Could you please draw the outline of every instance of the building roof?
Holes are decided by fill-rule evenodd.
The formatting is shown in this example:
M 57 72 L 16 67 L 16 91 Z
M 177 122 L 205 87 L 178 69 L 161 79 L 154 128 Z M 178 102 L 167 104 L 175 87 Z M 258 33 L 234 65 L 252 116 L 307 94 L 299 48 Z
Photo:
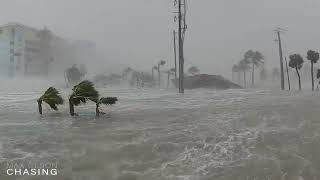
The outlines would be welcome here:
M 0 27 L 0 28 L 9 27 L 20 27 L 25 28 L 32 31 L 40 31 L 38 29 L 28 26 L 24 25 L 20 23 L 12 22 L 10 22 L 1 26 Z

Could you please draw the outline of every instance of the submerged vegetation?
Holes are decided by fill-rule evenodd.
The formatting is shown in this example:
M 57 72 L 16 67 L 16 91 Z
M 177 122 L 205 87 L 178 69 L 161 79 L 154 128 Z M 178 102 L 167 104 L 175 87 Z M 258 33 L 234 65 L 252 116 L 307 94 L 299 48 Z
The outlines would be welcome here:
M 70 115 L 72 116 L 76 115 L 74 110 L 74 106 L 78 106 L 82 104 L 81 103 L 85 104 L 89 100 L 95 103 L 98 103 L 99 95 L 98 91 L 94 88 L 94 86 L 92 82 L 86 80 L 81 82 L 77 85 L 73 87 L 72 91 L 73 91 L 69 99 L 69 101 Z
M 111 105 L 115 104 L 118 100 L 118 98 L 116 97 L 101 97 L 99 96 L 99 92 L 95 89 L 94 85 L 91 81 L 85 80 L 74 86 L 72 90 L 72 94 L 70 96 L 68 100 L 69 101 L 69 105 L 70 115 L 73 116 L 77 115 L 75 112 L 75 106 L 78 106 L 82 104 L 86 104 L 89 101 L 93 101 L 96 105 L 96 115 L 99 116 L 100 112 L 99 108 L 101 104 L 107 105 Z M 57 105 L 61 105 L 65 102 L 64 101 L 60 94 L 58 90 L 52 87 L 51 87 L 37 100 L 38 104 L 39 113 L 42 114 L 42 102 L 46 102 L 51 108 L 57 111 L 58 110 Z
M 103 97 L 98 100 L 100 101 L 97 101 L 96 106 L 96 115 L 99 116 L 101 114 L 100 107 L 101 104 L 108 105 L 114 105 L 118 100 L 118 98 L 116 97 Z
M 58 90 L 53 87 L 49 87 L 42 96 L 37 100 L 38 104 L 39 114 L 42 114 L 42 102 L 43 102 L 47 103 L 50 107 L 51 108 L 56 111 L 58 110 L 58 105 L 62 105 L 64 102 L 64 101 L 60 94 Z

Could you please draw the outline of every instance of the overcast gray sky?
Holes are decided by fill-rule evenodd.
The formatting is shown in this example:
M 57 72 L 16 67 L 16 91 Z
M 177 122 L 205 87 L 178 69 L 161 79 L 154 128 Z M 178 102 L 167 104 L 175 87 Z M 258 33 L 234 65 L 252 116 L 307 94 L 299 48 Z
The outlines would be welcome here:
M 36 27 L 46 26 L 59 35 L 72 39 L 88 39 L 96 42 L 100 51 L 104 53 L 106 58 L 106 63 L 128 64 L 133 67 L 143 69 L 148 69 L 160 59 L 171 60 L 170 65 L 173 65 L 172 54 L 173 5 L 173 0 L 1 0 L 0 13 L 0 25 L 9 22 L 17 22 Z M 285 53 L 297 52 L 305 54 L 308 49 L 320 50 L 320 0 L 188 0 L 189 4 L 188 22 L 189 26 L 185 46 L 187 66 L 194 65 L 198 66 L 203 72 L 215 74 L 225 74 L 226 70 L 229 70 L 231 65 L 241 59 L 242 54 L 249 48 L 263 52 L 269 65 L 278 63 L 278 56 L 277 47 L 274 41 L 275 37 L 273 31 L 278 25 L 289 30 L 283 36 Z

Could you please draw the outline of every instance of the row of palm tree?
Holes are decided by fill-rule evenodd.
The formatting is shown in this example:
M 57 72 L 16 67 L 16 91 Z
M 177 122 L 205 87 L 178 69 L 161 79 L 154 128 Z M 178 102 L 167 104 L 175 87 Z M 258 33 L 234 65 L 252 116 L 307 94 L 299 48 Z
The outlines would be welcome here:
M 69 105 L 70 115 L 73 116 L 77 115 L 75 112 L 75 106 L 78 106 L 82 104 L 86 104 L 89 101 L 93 101 L 96 105 L 96 115 L 98 116 L 101 114 L 100 109 L 100 105 L 102 104 L 107 105 L 111 105 L 115 104 L 118 100 L 117 97 L 100 97 L 99 93 L 95 88 L 92 82 L 85 80 L 74 86 L 72 90 L 72 93 L 69 98 Z M 49 87 L 41 97 L 37 100 L 38 104 L 39 113 L 42 114 L 42 102 L 44 102 L 48 104 L 53 110 L 57 111 L 58 109 L 58 105 L 62 105 L 64 102 L 63 98 L 62 98 L 60 93 L 56 88 L 52 87 Z
M 289 67 L 295 69 L 298 77 L 299 85 L 299 90 L 301 90 L 302 89 L 301 84 L 301 76 L 299 72 L 299 71 L 303 66 L 304 60 L 301 54 L 293 54 L 289 56 L 290 61 L 289 62 Z M 314 83 L 314 64 L 316 64 L 318 62 L 319 58 L 319 52 L 313 51 L 314 50 L 309 50 L 307 53 L 307 59 L 310 61 L 311 65 L 311 78 L 312 82 L 311 83 L 312 90 L 313 92 L 315 88 Z M 320 70 L 318 70 L 317 77 L 317 79 L 320 79 Z M 288 82 L 290 85 L 290 80 L 288 77 Z
M 239 73 L 240 75 L 241 71 L 243 73 L 244 83 L 244 87 L 246 87 L 246 73 L 251 67 L 252 69 L 252 85 L 254 85 L 255 79 L 255 69 L 261 65 L 264 64 L 264 56 L 258 51 L 248 50 L 244 55 L 243 59 L 238 62 L 238 64 L 234 65 L 232 68 L 232 78 L 234 78 L 234 73 Z M 252 67 L 249 66 L 251 65 Z
M 131 77 L 130 84 L 132 85 L 136 83 L 138 87 L 140 83 L 141 80 L 143 84 L 144 80 L 145 81 L 149 83 L 150 81 L 153 82 L 158 82 L 158 86 L 160 86 L 161 78 L 161 73 L 163 73 L 167 74 L 167 88 L 169 88 L 171 79 L 170 78 L 171 76 L 175 74 L 175 68 L 171 68 L 166 70 L 161 70 L 161 67 L 165 65 L 167 61 L 161 60 L 156 65 L 152 67 L 151 76 L 151 78 L 149 78 L 148 73 L 140 72 L 136 71 L 129 67 L 123 70 L 122 74 L 122 78 L 127 80 L 130 73 L 132 78 Z M 191 66 L 188 70 L 188 73 L 192 75 L 195 75 L 199 73 L 200 72 L 199 68 L 195 66 Z M 155 79 L 155 71 L 159 72 L 158 73 L 158 79 L 157 81 Z

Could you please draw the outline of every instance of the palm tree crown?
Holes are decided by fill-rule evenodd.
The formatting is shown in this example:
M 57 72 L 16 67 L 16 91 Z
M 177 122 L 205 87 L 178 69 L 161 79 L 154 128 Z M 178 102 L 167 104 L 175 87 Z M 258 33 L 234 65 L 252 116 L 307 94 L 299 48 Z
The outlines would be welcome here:
M 289 65 L 292 69 L 293 68 L 301 69 L 304 62 L 304 61 L 301 55 L 297 54 L 292 54 L 294 55 L 290 55 L 289 59 L 290 57 Z
M 64 102 L 64 101 L 60 94 L 58 90 L 53 87 L 49 87 L 42 96 L 37 100 L 38 104 L 39 114 L 42 114 L 42 102 L 46 102 L 50 107 L 51 108 L 56 111 L 58 110 L 58 105 L 62 105 Z
M 72 93 L 70 98 L 71 98 L 73 104 L 77 106 L 81 104 L 82 103 L 86 103 L 86 100 L 90 100 L 96 103 L 98 102 L 99 98 L 99 94 L 97 90 L 94 87 L 93 83 L 87 80 L 84 81 L 73 87 L 73 93 Z
M 259 51 L 255 51 L 257 52 L 254 52 L 254 54 L 252 58 L 252 63 L 256 66 L 260 66 L 258 65 L 264 64 L 264 57 Z
M 315 51 L 311 50 L 310 49 L 307 53 L 307 59 L 311 61 L 313 63 L 317 63 L 317 62 L 319 59 L 319 53 Z
M 116 103 L 118 100 L 118 98 L 116 97 L 102 97 L 98 102 L 98 104 L 111 105 L 116 104 Z
M 243 71 L 247 71 L 250 67 L 249 68 L 249 63 L 250 63 L 248 59 L 243 59 L 239 62 L 238 66 L 239 70 Z
M 46 103 L 53 109 L 57 111 L 58 109 L 57 105 L 61 105 L 65 102 L 64 101 L 60 94 L 58 90 L 53 87 L 49 87 L 51 88 L 48 88 L 45 92 L 38 100 L 38 102 L 42 102 L 42 101 Z

